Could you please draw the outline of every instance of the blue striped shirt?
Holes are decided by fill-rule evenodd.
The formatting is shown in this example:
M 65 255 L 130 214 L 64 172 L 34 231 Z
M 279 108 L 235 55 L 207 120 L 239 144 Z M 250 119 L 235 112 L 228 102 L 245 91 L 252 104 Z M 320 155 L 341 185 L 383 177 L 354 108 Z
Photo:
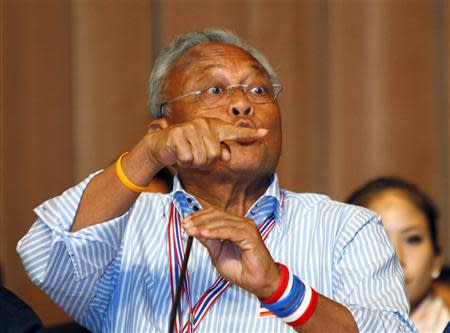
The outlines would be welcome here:
M 167 332 L 171 303 L 170 279 L 167 238 L 167 227 L 172 201 L 182 216 L 201 207 L 194 197 L 185 192 L 176 177 L 171 194 L 143 193 L 126 213 L 110 221 L 85 228 L 73 233 L 70 230 L 84 189 L 94 175 L 55 198 L 48 200 L 35 209 L 38 218 L 29 231 L 18 243 L 18 250 L 29 277 L 78 322 L 95 332 Z M 321 294 L 347 307 L 351 312 L 361 332 L 416 332 L 407 315 L 409 310 L 404 288 L 403 273 L 378 216 L 369 210 L 336 202 L 323 195 L 294 193 L 280 188 L 275 174 L 265 194 L 252 207 L 247 214 L 258 225 L 271 214 L 275 214 L 276 224 L 266 240 L 266 245 L 275 261 L 284 263 L 295 274 Z M 276 317 L 259 317 L 260 304 L 254 295 L 232 285 L 213 305 L 199 326 L 199 332 L 293 332 L 291 328 Z M 195 302 L 218 277 L 205 248 L 195 239 L 188 267 L 192 298 Z M 182 307 L 185 321 L 187 305 L 184 300 Z

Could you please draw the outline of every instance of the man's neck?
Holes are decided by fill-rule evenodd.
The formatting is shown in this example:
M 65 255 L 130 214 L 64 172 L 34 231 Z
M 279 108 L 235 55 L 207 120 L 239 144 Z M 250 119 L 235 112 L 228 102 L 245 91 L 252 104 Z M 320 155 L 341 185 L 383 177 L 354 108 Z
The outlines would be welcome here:
M 271 174 L 257 177 L 235 177 L 223 176 L 207 173 L 200 172 L 195 174 L 184 174 L 180 175 L 180 180 L 185 190 L 189 193 L 196 197 L 203 208 L 212 207 L 235 215 L 244 216 L 251 207 L 265 192 L 270 184 Z

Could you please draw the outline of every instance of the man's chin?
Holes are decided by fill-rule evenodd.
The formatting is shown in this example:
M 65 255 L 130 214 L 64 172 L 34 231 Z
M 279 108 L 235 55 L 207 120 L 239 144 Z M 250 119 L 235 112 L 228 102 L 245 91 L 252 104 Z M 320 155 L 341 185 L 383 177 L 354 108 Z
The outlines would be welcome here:
M 195 173 L 205 175 L 221 174 L 226 175 L 246 175 L 257 176 L 262 174 L 263 169 L 267 169 L 267 167 L 263 161 L 250 161 L 243 158 L 239 159 L 231 158 L 231 161 L 218 161 L 206 167 L 202 168 L 178 168 L 180 172 Z
M 261 159 L 255 160 L 251 160 L 243 158 L 237 159 L 232 157 L 231 160 L 227 162 L 222 161 L 215 163 L 212 169 L 213 172 L 221 173 L 225 175 L 233 175 L 233 177 L 241 178 L 244 177 L 249 179 L 252 178 L 257 178 L 263 175 L 275 172 L 275 167 L 271 168 L 266 160 Z

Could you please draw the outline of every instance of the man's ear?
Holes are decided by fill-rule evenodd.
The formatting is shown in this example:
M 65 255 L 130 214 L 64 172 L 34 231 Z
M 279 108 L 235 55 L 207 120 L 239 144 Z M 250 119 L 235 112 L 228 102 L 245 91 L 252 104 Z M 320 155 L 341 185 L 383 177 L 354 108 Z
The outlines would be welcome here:
M 168 127 L 169 126 L 169 122 L 166 117 L 162 117 L 152 121 L 147 125 L 147 133 L 151 133 L 157 130 L 164 129 Z

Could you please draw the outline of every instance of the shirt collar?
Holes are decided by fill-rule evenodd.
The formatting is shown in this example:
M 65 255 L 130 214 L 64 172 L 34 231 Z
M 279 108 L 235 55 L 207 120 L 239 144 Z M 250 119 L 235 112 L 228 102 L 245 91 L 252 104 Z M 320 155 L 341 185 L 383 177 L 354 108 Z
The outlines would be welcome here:
M 265 192 L 253 205 L 246 214 L 247 217 L 257 216 L 261 207 L 267 207 L 267 202 L 273 202 L 273 206 L 272 210 L 275 214 L 275 220 L 280 224 L 282 215 L 283 197 L 282 192 L 279 187 L 279 182 L 277 174 L 275 172 L 271 178 L 269 186 Z M 173 181 L 173 188 L 170 196 L 177 208 L 182 214 L 185 217 L 193 212 L 202 208 L 200 204 L 195 197 L 184 190 L 179 179 L 178 175 L 175 175 Z

